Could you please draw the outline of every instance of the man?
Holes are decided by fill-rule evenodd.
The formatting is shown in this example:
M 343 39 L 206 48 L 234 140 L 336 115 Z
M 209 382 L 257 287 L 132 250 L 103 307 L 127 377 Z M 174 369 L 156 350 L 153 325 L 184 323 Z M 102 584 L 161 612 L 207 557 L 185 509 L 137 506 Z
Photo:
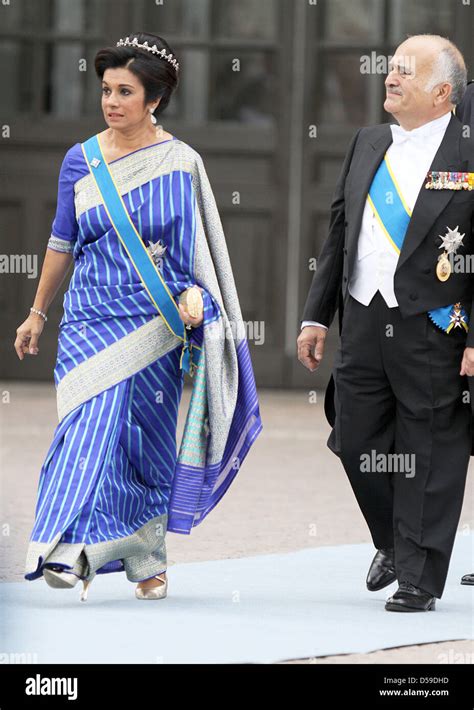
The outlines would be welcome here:
M 468 127 L 472 137 L 474 137 L 474 80 L 471 80 L 468 84 L 464 97 L 461 103 L 456 106 L 455 114 L 464 126 Z M 474 585 L 474 573 L 465 574 L 461 579 L 461 584 L 466 585 Z
M 386 611 L 434 611 L 436 599 L 442 596 L 461 508 L 472 441 L 472 419 L 467 376 L 474 375 L 474 327 L 468 325 L 472 306 L 473 278 L 467 267 L 453 267 L 454 257 L 468 257 L 474 252 L 473 233 L 474 191 L 468 189 L 474 176 L 474 141 L 462 135 L 462 124 L 451 112 L 462 99 L 466 84 L 466 66 L 458 49 L 443 37 L 428 35 L 411 36 L 396 49 L 386 81 L 385 110 L 393 115 L 400 125 L 386 124 L 360 129 L 351 140 L 331 206 L 330 227 L 306 301 L 297 343 L 299 360 L 312 372 L 322 361 L 326 334 L 339 305 L 343 313 L 340 342 L 333 369 L 336 416 L 328 447 L 340 457 L 377 549 L 367 577 L 368 590 L 379 590 L 398 579 L 398 589 L 385 603 Z

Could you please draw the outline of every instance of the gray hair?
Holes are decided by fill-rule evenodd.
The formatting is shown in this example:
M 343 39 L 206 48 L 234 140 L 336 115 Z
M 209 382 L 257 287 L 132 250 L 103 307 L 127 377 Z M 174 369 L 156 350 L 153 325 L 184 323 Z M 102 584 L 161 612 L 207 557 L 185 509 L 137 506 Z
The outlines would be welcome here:
M 434 64 L 432 74 L 425 87 L 425 91 L 431 92 L 436 85 L 443 83 L 449 83 L 452 88 L 450 102 L 454 105 L 459 104 L 463 99 L 467 83 L 467 71 L 461 54 L 457 48 L 448 40 L 444 38 L 446 44 L 440 51 Z

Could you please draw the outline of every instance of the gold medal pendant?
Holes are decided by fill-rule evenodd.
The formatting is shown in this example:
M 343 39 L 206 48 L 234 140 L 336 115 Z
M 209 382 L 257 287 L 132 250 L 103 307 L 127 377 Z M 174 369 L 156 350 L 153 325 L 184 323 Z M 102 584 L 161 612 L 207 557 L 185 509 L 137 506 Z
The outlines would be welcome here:
M 452 272 L 452 268 L 446 252 L 444 252 L 438 257 L 438 262 L 436 268 L 436 274 L 439 280 L 443 282 L 447 280 L 450 276 Z

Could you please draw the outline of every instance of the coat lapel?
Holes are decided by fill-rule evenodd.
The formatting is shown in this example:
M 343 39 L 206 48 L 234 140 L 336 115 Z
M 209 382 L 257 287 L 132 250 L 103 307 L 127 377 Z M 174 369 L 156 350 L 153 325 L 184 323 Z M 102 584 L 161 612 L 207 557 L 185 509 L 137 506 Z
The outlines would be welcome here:
M 348 193 L 348 204 L 346 204 L 346 211 L 348 218 L 349 229 L 347 243 L 349 264 L 352 266 L 357 249 L 357 244 L 361 226 L 363 214 L 368 193 L 374 176 L 389 146 L 392 142 L 392 135 L 389 124 L 383 127 L 382 135 L 370 142 L 366 151 L 360 153 L 353 170 L 353 177 L 350 183 Z
M 436 190 L 426 189 L 423 183 L 413 209 L 412 216 L 410 220 L 397 264 L 396 272 L 423 240 L 426 236 L 430 228 L 454 196 L 454 190 Z M 448 125 L 442 141 L 430 167 L 430 171 L 463 171 L 465 167 L 461 160 L 459 143 L 463 124 L 453 115 Z

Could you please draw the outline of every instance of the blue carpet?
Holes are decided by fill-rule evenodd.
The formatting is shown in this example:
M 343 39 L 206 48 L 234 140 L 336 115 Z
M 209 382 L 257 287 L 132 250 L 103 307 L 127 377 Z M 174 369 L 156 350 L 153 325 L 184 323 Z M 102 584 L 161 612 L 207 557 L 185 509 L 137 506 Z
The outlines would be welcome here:
M 411 614 L 390 613 L 384 610 L 385 598 L 396 589 L 396 584 L 374 594 L 365 589 L 365 576 L 375 550 L 368 544 L 312 548 L 290 553 L 264 555 L 244 558 L 172 565 L 168 570 L 169 594 L 166 599 L 150 601 L 135 600 L 133 586 L 122 572 L 96 576 L 90 588 L 87 602 L 79 602 L 81 583 L 71 590 L 52 589 L 41 579 L 30 582 L 0 584 L 0 654 L 24 654 L 38 663 L 195 663 L 267 663 L 283 660 L 340 654 L 361 653 L 393 647 L 449 640 L 473 638 L 473 587 L 459 585 L 461 575 L 474 571 L 474 535 L 458 533 L 444 595 L 434 612 Z

